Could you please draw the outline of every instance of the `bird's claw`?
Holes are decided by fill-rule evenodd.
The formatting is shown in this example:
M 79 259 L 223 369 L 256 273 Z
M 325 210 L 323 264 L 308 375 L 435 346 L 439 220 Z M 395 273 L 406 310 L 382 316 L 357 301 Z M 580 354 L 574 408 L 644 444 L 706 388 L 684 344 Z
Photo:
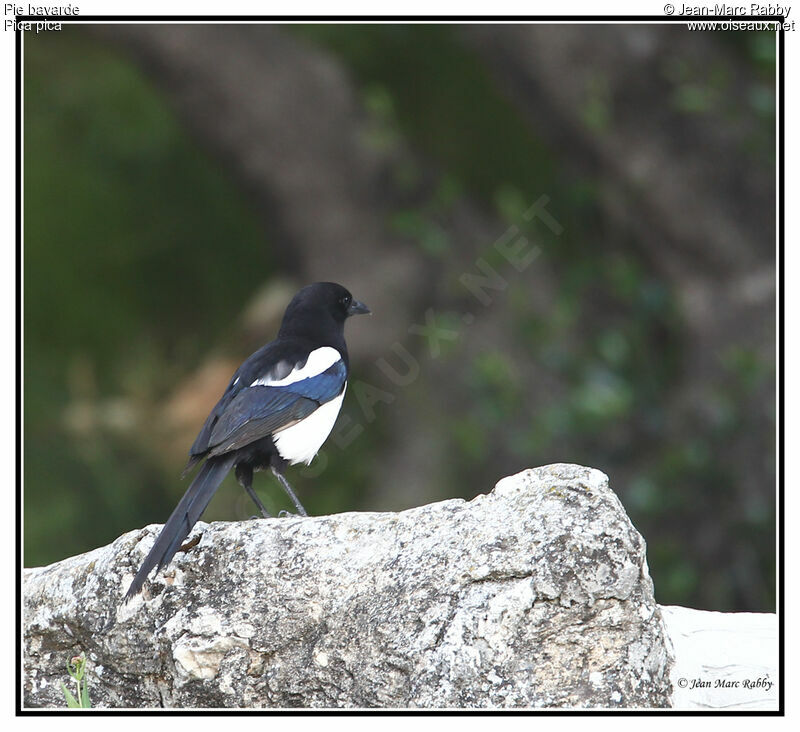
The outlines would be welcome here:
M 266 513 L 264 513 L 260 515 L 252 515 L 247 519 L 250 520 L 257 520 L 267 518 L 272 518 L 271 514 L 264 512 Z

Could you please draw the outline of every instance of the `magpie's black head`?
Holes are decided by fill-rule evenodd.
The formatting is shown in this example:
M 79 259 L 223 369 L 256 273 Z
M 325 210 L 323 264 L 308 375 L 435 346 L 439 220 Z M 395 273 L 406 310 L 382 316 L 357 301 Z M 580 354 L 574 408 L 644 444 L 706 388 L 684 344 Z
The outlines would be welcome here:
M 286 310 L 280 330 L 280 335 L 313 335 L 317 337 L 327 329 L 332 328 L 340 332 L 344 321 L 352 315 L 370 313 L 369 307 L 354 299 L 348 290 L 339 284 L 327 282 L 321 282 L 309 285 L 301 289 L 293 298 Z

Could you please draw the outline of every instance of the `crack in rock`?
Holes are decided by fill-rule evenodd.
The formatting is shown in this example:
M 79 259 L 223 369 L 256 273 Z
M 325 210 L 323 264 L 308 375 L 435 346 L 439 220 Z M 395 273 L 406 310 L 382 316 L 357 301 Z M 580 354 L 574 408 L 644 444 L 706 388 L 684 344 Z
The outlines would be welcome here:
M 98 707 L 476 707 L 662 707 L 670 705 L 671 650 L 647 570 L 644 544 L 601 472 L 580 466 L 559 464 L 528 470 L 501 480 L 493 490 L 470 501 L 448 500 L 397 513 L 347 513 L 323 517 L 196 525 L 200 543 L 174 558 L 168 576 L 156 575 L 145 592 L 126 605 L 120 604 L 132 572 L 160 527 L 131 531 L 107 547 L 24 573 L 25 707 L 64 707 L 60 686 L 67 652 L 91 651 L 88 675 L 93 704 Z

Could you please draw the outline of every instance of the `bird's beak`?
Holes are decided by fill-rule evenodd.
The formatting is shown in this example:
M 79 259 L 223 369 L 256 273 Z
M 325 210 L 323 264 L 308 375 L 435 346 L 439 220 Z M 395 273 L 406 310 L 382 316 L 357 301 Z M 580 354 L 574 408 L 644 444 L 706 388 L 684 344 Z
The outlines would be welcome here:
M 358 314 L 370 314 L 371 312 L 369 308 L 365 304 L 361 302 L 356 300 L 352 300 L 347 310 L 347 315 L 350 316 Z

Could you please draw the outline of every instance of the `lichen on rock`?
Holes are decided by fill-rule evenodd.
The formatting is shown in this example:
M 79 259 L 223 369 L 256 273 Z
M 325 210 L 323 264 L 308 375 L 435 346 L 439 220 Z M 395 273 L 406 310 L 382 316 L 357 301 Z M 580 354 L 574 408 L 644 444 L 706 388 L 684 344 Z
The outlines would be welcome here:
M 183 553 L 132 602 L 124 606 L 121 597 L 160 526 L 129 532 L 107 547 L 42 568 L 24 570 L 25 706 L 64 706 L 60 687 L 66 657 L 81 649 L 87 653 L 89 684 L 95 707 L 421 707 L 425 708 L 560 707 L 589 708 L 664 707 L 670 704 L 671 647 L 647 570 L 645 545 L 601 471 L 558 463 L 501 479 L 493 491 L 469 501 L 449 500 L 397 513 L 346 513 L 323 517 L 272 519 L 233 523 L 197 524 L 192 535 L 203 534 L 198 545 Z

